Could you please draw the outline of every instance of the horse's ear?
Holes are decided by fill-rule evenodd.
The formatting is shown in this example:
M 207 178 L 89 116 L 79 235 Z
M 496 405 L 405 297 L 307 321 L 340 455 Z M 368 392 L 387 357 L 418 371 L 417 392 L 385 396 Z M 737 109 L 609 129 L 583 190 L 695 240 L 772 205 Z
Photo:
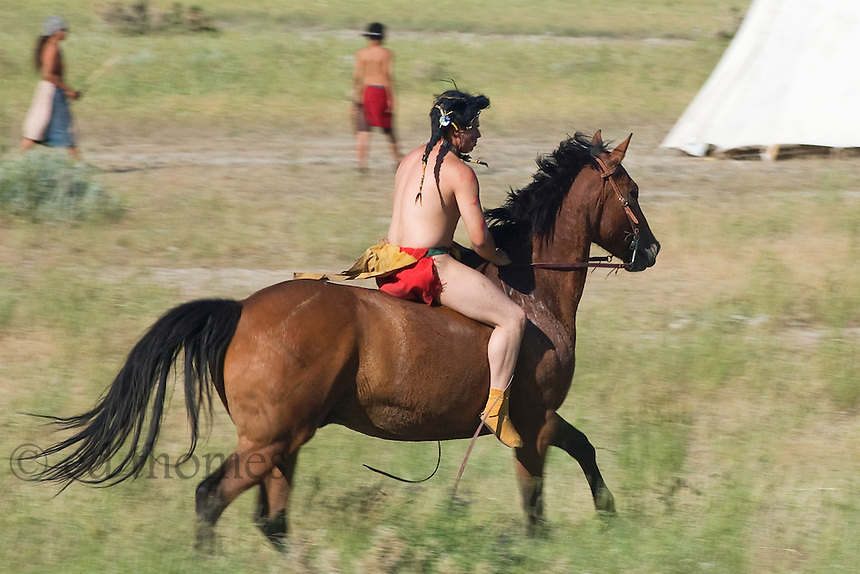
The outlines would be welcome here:
M 625 155 L 633 134 L 631 133 L 628 138 L 618 145 L 611 153 L 612 157 L 617 157 L 617 163 L 621 163 L 621 162 Z
M 601 130 L 599 130 L 594 133 L 592 140 L 592 146 L 598 147 L 602 146 L 603 142 L 602 137 Z

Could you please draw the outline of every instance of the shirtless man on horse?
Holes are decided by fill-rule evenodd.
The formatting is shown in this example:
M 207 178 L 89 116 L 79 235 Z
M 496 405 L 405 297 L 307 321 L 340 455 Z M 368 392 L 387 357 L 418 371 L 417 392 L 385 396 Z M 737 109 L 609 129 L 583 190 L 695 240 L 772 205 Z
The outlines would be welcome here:
M 406 155 L 396 173 L 392 221 L 387 236 L 388 241 L 416 258 L 417 264 L 378 280 L 382 290 L 397 296 L 439 303 L 494 328 L 489 340 L 490 394 L 482 418 L 501 442 L 510 447 L 519 447 L 522 443 L 508 416 L 508 388 L 512 380 L 526 321 L 524 311 L 485 275 L 457 260 L 453 254 L 454 234 L 458 221 L 462 219 L 472 247 L 479 256 L 498 266 L 511 264 L 507 254 L 496 246 L 485 221 L 480 200 L 478 179 L 467 161 L 479 138 L 479 113 L 489 105 L 488 97 L 449 90 L 437 98 L 430 113 L 431 135 L 429 142 Z

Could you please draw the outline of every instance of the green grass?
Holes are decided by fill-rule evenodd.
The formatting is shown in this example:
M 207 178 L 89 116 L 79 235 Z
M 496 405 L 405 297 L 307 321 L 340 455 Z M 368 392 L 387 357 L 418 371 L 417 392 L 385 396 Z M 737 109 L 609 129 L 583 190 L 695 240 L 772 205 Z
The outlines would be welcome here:
M 92 179 L 126 208 L 122 220 L 72 222 L 0 217 L 0 453 L 6 459 L 21 444 L 45 445 L 57 436 L 25 413 L 75 414 L 92 406 L 143 331 L 168 308 L 194 296 L 245 297 L 250 281 L 231 283 L 230 272 L 247 270 L 287 279 L 293 270 L 338 270 L 385 233 L 392 174 L 380 169 L 360 178 L 342 156 L 351 144 L 345 123 L 351 53 L 363 44 L 356 32 L 377 17 L 391 26 L 405 139 L 422 137 L 428 100 L 448 75 L 491 96 L 482 148 L 492 167 L 479 172 L 487 206 L 497 205 L 508 187 L 525 185 L 535 152 L 547 151 L 570 130 L 606 127 L 610 138 L 637 131 L 625 164 L 642 189 L 642 207 L 663 247 L 656 266 L 642 274 L 591 275 L 578 312 L 577 374 L 561 415 L 589 435 L 620 513 L 613 521 L 596 517 L 583 473 L 561 450 L 550 451 L 545 489 L 548 526 L 535 538 L 526 537 L 509 453 L 488 438 L 477 442 L 454 504 L 448 496 L 468 444 L 445 443 L 438 476 L 421 485 L 401 485 L 364 470 L 364 463 L 410 478 L 426 476 L 436 462 L 435 444 L 391 444 L 327 426 L 301 452 L 290 514 L 290 549 L 285 556 L 272 551 L 251 522 L 255 493 L 241 495 L 218 522 L 219 551 L 206 559 L 193 552 L 195 479 L 144 479 L 103 490 L 74 486 L 62 493 L 17 479 L 10 464 L 0 465 L 0 562 L 8 572 L 478 572 L 835 572 L 856 570 L 860 560 L 858 469 L 860 274 L 855 264 L 860 248 L 860 177 L 852 160 L 805 159 L 774 163 L 695 161 L 653 149 L 717 61 L 746 1 L 618 2 L 603 6 L 577 2 L 504 3 L 432 4 L 350 3 L 259 2 L 250 8 L 225 0 L 205 2 L 218 33 L 123 36 L 100 21 L 93 2 L 67 2 L 73 32 L 65 47 L 74 84 L 116 52 L 126 56 L 74 107 L 96 166 Z M 28 60 L 35 36 L 24 24 L 1 32 L 0 130 L 12 149 L 35 82 Z M 176 458 L 188 445 L 181 393 L 174 391 L 158 450 Z M 236 434 L 226 413 L 219 409 L 197 457 L 231 452 Z M 0 5 L 0 21 L 39 23 L 55 4 L 37 0 Z M 225 151 L 246 161 L 210 161 Z M 199 164 L 170 156 L 199 152 Z M 155 149 L 153 159 L 123 159 Z M 385 154 L 376 138 L 371 153 Z
M 851 303 L 860 281 L 853 269 L 825 268 L 821 279 L 809 278 L 791 262 L 816 252 L 816 241 L 788 253 L 771 250 L 774 236 L 799 247 L 801 238 L 829 235 L 826 241 L 844 246 L 853 235 L 822 213 L 813 226 L 806 217 L 823 199 L 815 192 L 803 197 L 772 194 L 757 199 L 771 206 L 768 211 L 721 205 L 721 200 L 646 205 L 646 214 L 659 230 L 668 257 L 643 275 L 591 279 L 580 309 L 577 376 L 563 415 L 590 435 L 619 506 L 619 517 L 605 524 L 594 516 L 585 482 L 575 463 L 556 450 L 550 456 L 547 477 L 548 528 L 536 539 L 525 537 L 508 458 L 493 441 L 478 441 L 459 493 L 466 503 L 453 505 L 446 497 L 467 445 L 445 444 L 440 472 L 428 485 L 402 486 L 362 470 L 362 462 L 410 477 L 424 476 L 432 467 L 436 452 L 432 444 L 397 445 L 327 427 L 303 449 L 291 511 L 291 549 L 285 557 L 270 551 L 250 522 L 252 495 L 241 496 L 219 524 L 220 551 L 205 563 L 212 572 L 251 567 L 265 571 L 356 572 L 536 571 L 667 572 L 809 572 L 852 567 L 858 559 L 853 531 L 859 506 L 854 472 L 857 408 L 856 309 Z M 143 480 L 104 491 L 74 487 L 53 500 L 51 489 L 22 483 L 2 470 L 9 497 L 4 501 L 4 530 L 15 533 L 3 557 L 14 571 L 173 571 L 196 571 L 201 558 L 193 553 L 193 491 L 197 480 Z M 178 297 L 150 286 L 146 273 L 106 284 L 96 264 L 91 275 L 65 270 L 0 275 L 0 288 L 16 301 L 3 326 L 7 349 L 15 337 L 41 334 L 46 359 L 0 368 L 0 379 L 40 383 L 23 386 L 7 402 L 11 410 L 70 414 L 84 408 L 100 394 L 113 371 L 145 327 Z M 698 218 L 704 208 L 713 229 L 724 229 L 744 211 L 748 230 L 697 248 L 696 259 L 712 263 L 712 273 L 700 276 L 671 253 L 683 248 L 685 230 L 664 222 Z M 23 441 L 44 444 L 51 437 L 27 417 L 11 414 L 2 420 L 4 453 Z M 162 441 L 174 458 L 184 450 L 186 432 L 177 396 Z M 198 456 L 231 450 L 232 426 L 221 412 Z M 856 199 L 846 197 L 831 218 L 860 220 Z M 680 270 L 687 277 L 679 293 L 661 294 L 659 286 Z M 776 212 L 790 213 L 773 236 L 758 231 Z M 222 210 L 244 209 L 242 198 L 223 199 Z M 84 241 L 85 231 L 66 230 L 67 242 Z M 310 228 L 296 230 L 310 242 L 319 239 Z M 734 268 L 725 264 L 737 253 L 747 254 Z M 358 198 L 347 209 L 364 213 Z M 847 311 L 836 318 L 833 304 Z M 334 210 L 331 222 L 345 215 Z
M 445 79 L 454 77 L 463 88 L 493 95 L 493 111 L 500 123 L 552 121 L 543 111 L 550 109 L 571 118 L 611 117 L 621 108 L 638 108 L 643 116 L 676 114 L 699 86 L 727 44 L 721 33 L 732 32 L 747 2 L 736 0 L 659 5 L 643 10 L 638 2 L 618 2 L 597 12 L 584 2 L 513 3 L 486 19 L 487 3 L 460 4 L 451 2 L 396 10 L 387 2 L 367 5 L 344 2 L 290 7 L 280 2 L 257 4 L 252 10 L 227 1 L 206 3 L 203 10 L 213 17 L 217 33 L 122 35 L 99 19 L 97 3 L 80 0 L 65 8 L 73 30 L 63 47 L 67 59 L 69 83 L 77 87 L 108 58 L 122 56 L 73 107 L 80 123 L 105 129 L 119 120 L 146 130 L 147 119 L 166 118 L 194 125 L 217 121 L 240 127 L 263 123 L 290 130 L 312 125 L 346 126 L 353 54 L 365 41 L 358 35 L 373 12 L 403 15 L 386 19 L 392 32 L 389 44 L 396 54 L 396 76 L 403 118 L 421 117 L 431 94 L 442 91 Z M 0 59 L 4 80 L 0 90 L 0 131 L 14 141 L 37 79 L 29 61 L 46 5 L 29 2 L 27 7 L 1 9 L 4 20 L 27 23 L 6 32 L 8 41 Z M 640 43 L 643 38 L 661 38 L 670 42 Z M 597 38 L 597 42 L 569 42 L 578 37 Z
M 70 222 L 86 220 L 115 221 L 122 216 L 122 208 L 116 198 L 112 197 L 94 180 L 92 171 L 68 158 L 65 154 L 32 152 L 22 157 L 0 161 L 0 214 L 13 217 L 26 218 L 36 222 L 43 221 L 65 221 Z

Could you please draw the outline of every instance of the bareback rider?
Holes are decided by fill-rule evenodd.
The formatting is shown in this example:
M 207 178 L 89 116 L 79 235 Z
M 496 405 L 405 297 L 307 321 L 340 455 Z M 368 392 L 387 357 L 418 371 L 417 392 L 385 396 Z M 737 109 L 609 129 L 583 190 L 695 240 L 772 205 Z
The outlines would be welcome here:
M 393 213 L 386 244 L 369 249 L 378 260 L 390 260 L 402 255 L 409 258 L 412 264 L 394 273 L 377 279 L 380 289 L 395 296 L 444 305 L 464 315 L 493 327 L 488 346 L 490 373 L 490 394 L 482 418 L 500 441 L 511 448 L 523 445 L 508 416 L 508 391 L 514 372 L 526 321 L 523 310 L 486 276 L 456 259 L 452 254 L 455 229 L 462 218 L 473 250 L 484 259 L 498 266 L 511 264 L 508 255 L 496 246 L 485 221 L 480 200 L 478 179 L 468 161 L 480 135 L 478 115 L 490 105 L 488 97 L 450 90 L 437 97 L 430 112 L 431 134 L 429 142 L 407 154 L 396 171 Z

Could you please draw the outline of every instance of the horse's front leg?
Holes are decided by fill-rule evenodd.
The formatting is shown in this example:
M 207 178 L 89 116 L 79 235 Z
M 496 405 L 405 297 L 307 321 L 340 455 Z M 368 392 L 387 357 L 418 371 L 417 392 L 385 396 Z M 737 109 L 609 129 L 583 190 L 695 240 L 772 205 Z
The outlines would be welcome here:
M 614 498 L 605 483 L 596 462 L 595 450 L 586 435 L 571 425 L 555 412 L 551 410 L 547 415 L 547 422 L 540 436 L 551 445 L 563 449 L 579 463 L 585 475 L 590 487 L 596 509 L 600 512 L 615 514 L 615 507 Z
M 533 535 L 537 527 L 543 523 L 543 475 L 547 450 L 550 443 L 545 432 L 546 424 L 542 426 L 538 426 L 534 432 L 530 432 L 528 425 L 524 425 L 519 429 L 523 439 L 523 446 L 515 449 L 516 472 L 520 490 L 523 507 L 527 518 L 527 530 L 529 535 Z

